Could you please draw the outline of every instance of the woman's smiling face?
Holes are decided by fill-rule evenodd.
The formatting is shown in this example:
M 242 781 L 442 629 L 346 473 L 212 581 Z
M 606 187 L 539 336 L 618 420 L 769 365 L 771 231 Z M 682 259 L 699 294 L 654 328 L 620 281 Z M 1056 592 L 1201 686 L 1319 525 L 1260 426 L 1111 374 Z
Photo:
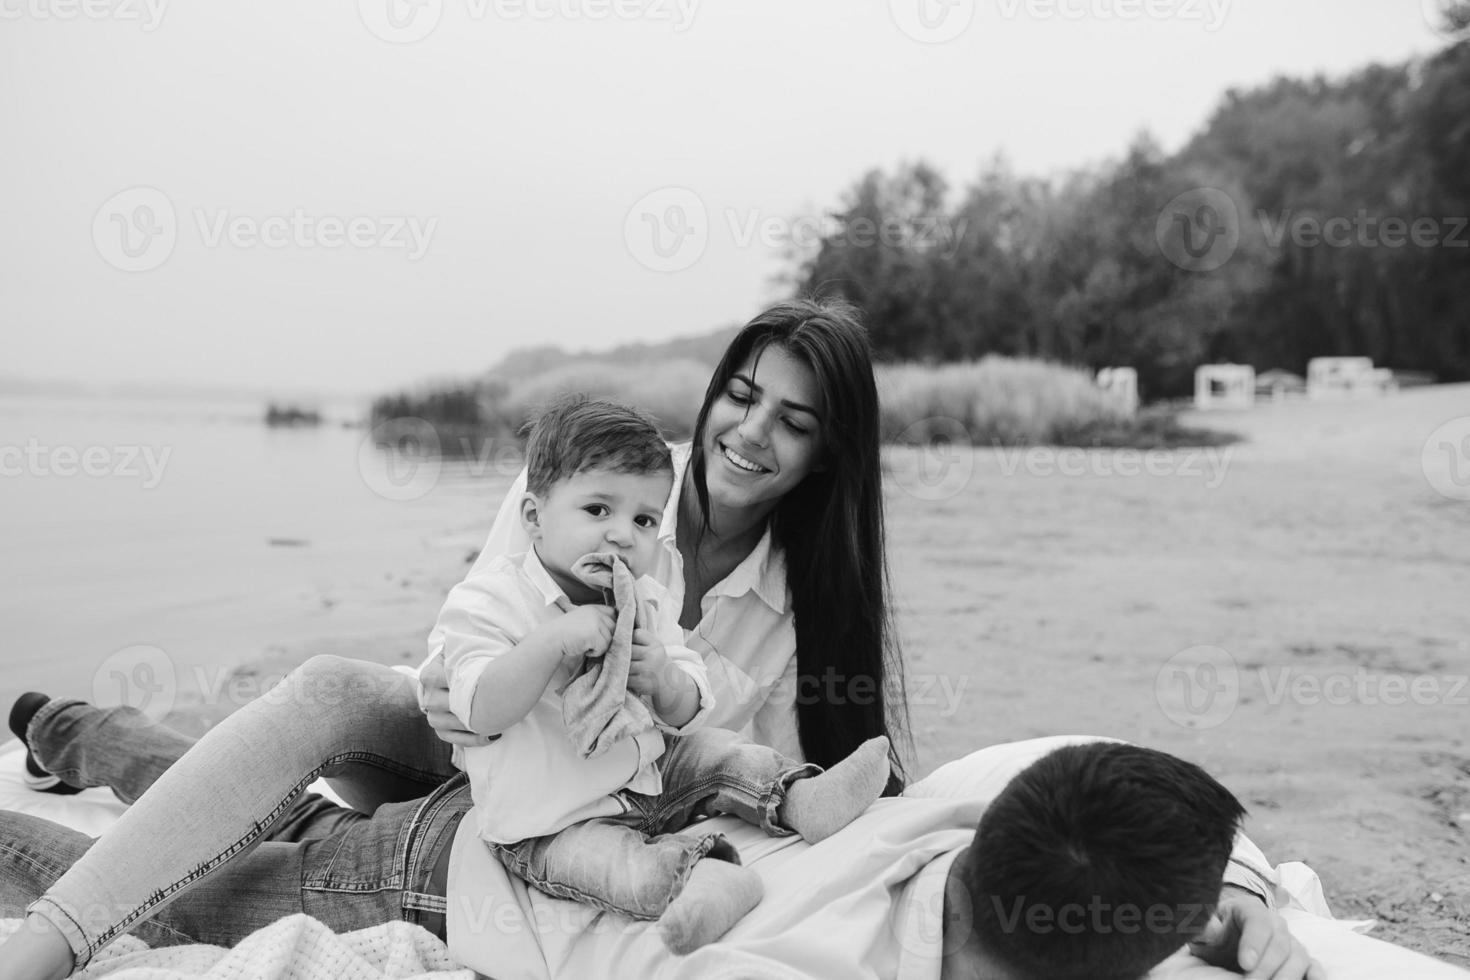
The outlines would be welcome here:
M 774 503 L 823 465 L 824 442 L 820 424 L 825 407 L 816 376 L 807 365 L 779 346 L 770 346 L 746 359 L 710 407 L 704 438 L 706 484 L 711 500 L 731 509 Z

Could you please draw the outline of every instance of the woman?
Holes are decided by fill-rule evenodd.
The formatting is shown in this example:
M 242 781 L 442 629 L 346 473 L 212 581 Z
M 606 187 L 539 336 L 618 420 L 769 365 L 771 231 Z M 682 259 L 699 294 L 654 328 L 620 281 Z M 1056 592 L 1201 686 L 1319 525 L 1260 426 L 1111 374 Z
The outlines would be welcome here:
M 711 723 L 738 729 L 803 760 L 830 765 L 876 734 L 904 743 L 902 676 L 891 631 L 881 496 L 877 398 L 867 340 L 850 307 L 803 300 L 776 306 L 747 323 L 726 351 L 708 387 L 664 522 L 670 586 L 679 598 L 689 646 L 705 658 L 720 706 Z M 52 841 L 69 870 L 57 881 L 37 880 L 46 893 L 30 912 L 28 927 L 0 948 L 0 977 L 65 977 L 118 935 L 148 922 L 150 941 L 232 941 L 298 904 L 307 911 L 308 868 L 318 869 L 324 882 L 342 874 L 336 853 L 323 865 L 316 862 L 317 824 L 293 809 L 303 788 L 321 773 L 339 776 L 354 803 L 366 807 L 438 784 L 452 773 L 444 744 L 425 735 L 413 685 L 384 667 L 316 657 L 282 682 L 301 697 L 264 697 L 242 708 L 189 749 L 95 847 Z M 404 894 L 400 915 L 411 918 L 431 838 L 443 854 L 467 799 L 440 789 L 427 802 L 378 808 L 363 833 L 378 845 L 349 847 L 350 892 Z M 52 702 L 35 713 L 26 730 L 42 764 L 68 781 L 96 779 L 63 745 L 52 759 L 43 729 L 58 724 L 90 725 L 95 738 L 114 737 L 108 720 L 76 702 Z M 162 928 L 148 920 L 174 898 L 211 891 L 210 878 L 236 880 L 229 922 L 195 913 L 186 897 Z M 446 712 L 441 688 L 431 685 L 423 701 L 436 725 L 449 733 L 460 727 Z M 270 838 L 273 825 L 291 825 L 290 839 Z M 339 829 L 345 817 L 338 811 L 319 816 Z M 51 833 L 45 826 L 21 825 L 30 837 Z

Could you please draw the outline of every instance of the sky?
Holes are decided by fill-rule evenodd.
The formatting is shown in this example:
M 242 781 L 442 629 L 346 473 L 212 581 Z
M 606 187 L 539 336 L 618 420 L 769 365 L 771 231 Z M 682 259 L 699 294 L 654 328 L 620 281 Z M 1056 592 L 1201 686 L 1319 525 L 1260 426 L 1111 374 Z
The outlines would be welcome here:
M 744 320 L 784 293 L 790 243 L 808 241 L 863 172 L 924 158 L 944 172 L 956 197 L 998 152 L 1021 174 L 1050 175 L 1116 158 L 1144 128 L 1172 151 L 1202 127 L 1226 89 L 1430 54 L 1446 42 L 1430 26 L 1435 0 L 306 0 L 0 0 L 0 325 L 5 339 L 0 374 L 98 384 L 152 383 L 369 393 L 481 372 L 515 347 L 553 343 L 576 351 L 697 333 Z

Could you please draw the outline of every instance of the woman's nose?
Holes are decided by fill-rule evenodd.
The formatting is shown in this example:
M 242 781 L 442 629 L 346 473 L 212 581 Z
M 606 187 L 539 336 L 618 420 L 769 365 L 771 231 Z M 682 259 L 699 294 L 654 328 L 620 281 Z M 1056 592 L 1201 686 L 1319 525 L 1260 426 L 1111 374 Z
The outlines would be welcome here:
M 767 445 L 768 424 L 756 411 L 749 412 L 738 428 L 740 436 L 753 446 L 763 448 Z

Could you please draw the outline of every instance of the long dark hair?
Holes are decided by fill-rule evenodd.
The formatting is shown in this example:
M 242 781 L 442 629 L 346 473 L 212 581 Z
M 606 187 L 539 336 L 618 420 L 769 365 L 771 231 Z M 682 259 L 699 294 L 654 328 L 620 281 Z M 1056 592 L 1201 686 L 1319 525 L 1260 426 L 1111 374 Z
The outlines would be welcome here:
M 882 494 L 878 402 L 870 343 L 854 306 L 832 300 L 796 300 L 772 306 L 747 323 L 730 344 L 711 379 L 696 421 L 691 460 L 704 520 L 701 535 L 709 529 L 709 501 L 705 475 L 704 438 L 711 408 L 746 361 L 774 345 L 810 367 L 823 396 L 824 468 L 810 474 L 778 502 L 769 520 L 774 544 L 783 551 L 792 602 L 799 678 L 796 705 L 800 744 L 807 761 L 826 767 L 837 763 L 868 738 L 887 734 L 893 744 L 891 792 L 901 790 L 905 776 L 901 749 L 908 750 L 909 740 L 902 660 L 892 622 Z

